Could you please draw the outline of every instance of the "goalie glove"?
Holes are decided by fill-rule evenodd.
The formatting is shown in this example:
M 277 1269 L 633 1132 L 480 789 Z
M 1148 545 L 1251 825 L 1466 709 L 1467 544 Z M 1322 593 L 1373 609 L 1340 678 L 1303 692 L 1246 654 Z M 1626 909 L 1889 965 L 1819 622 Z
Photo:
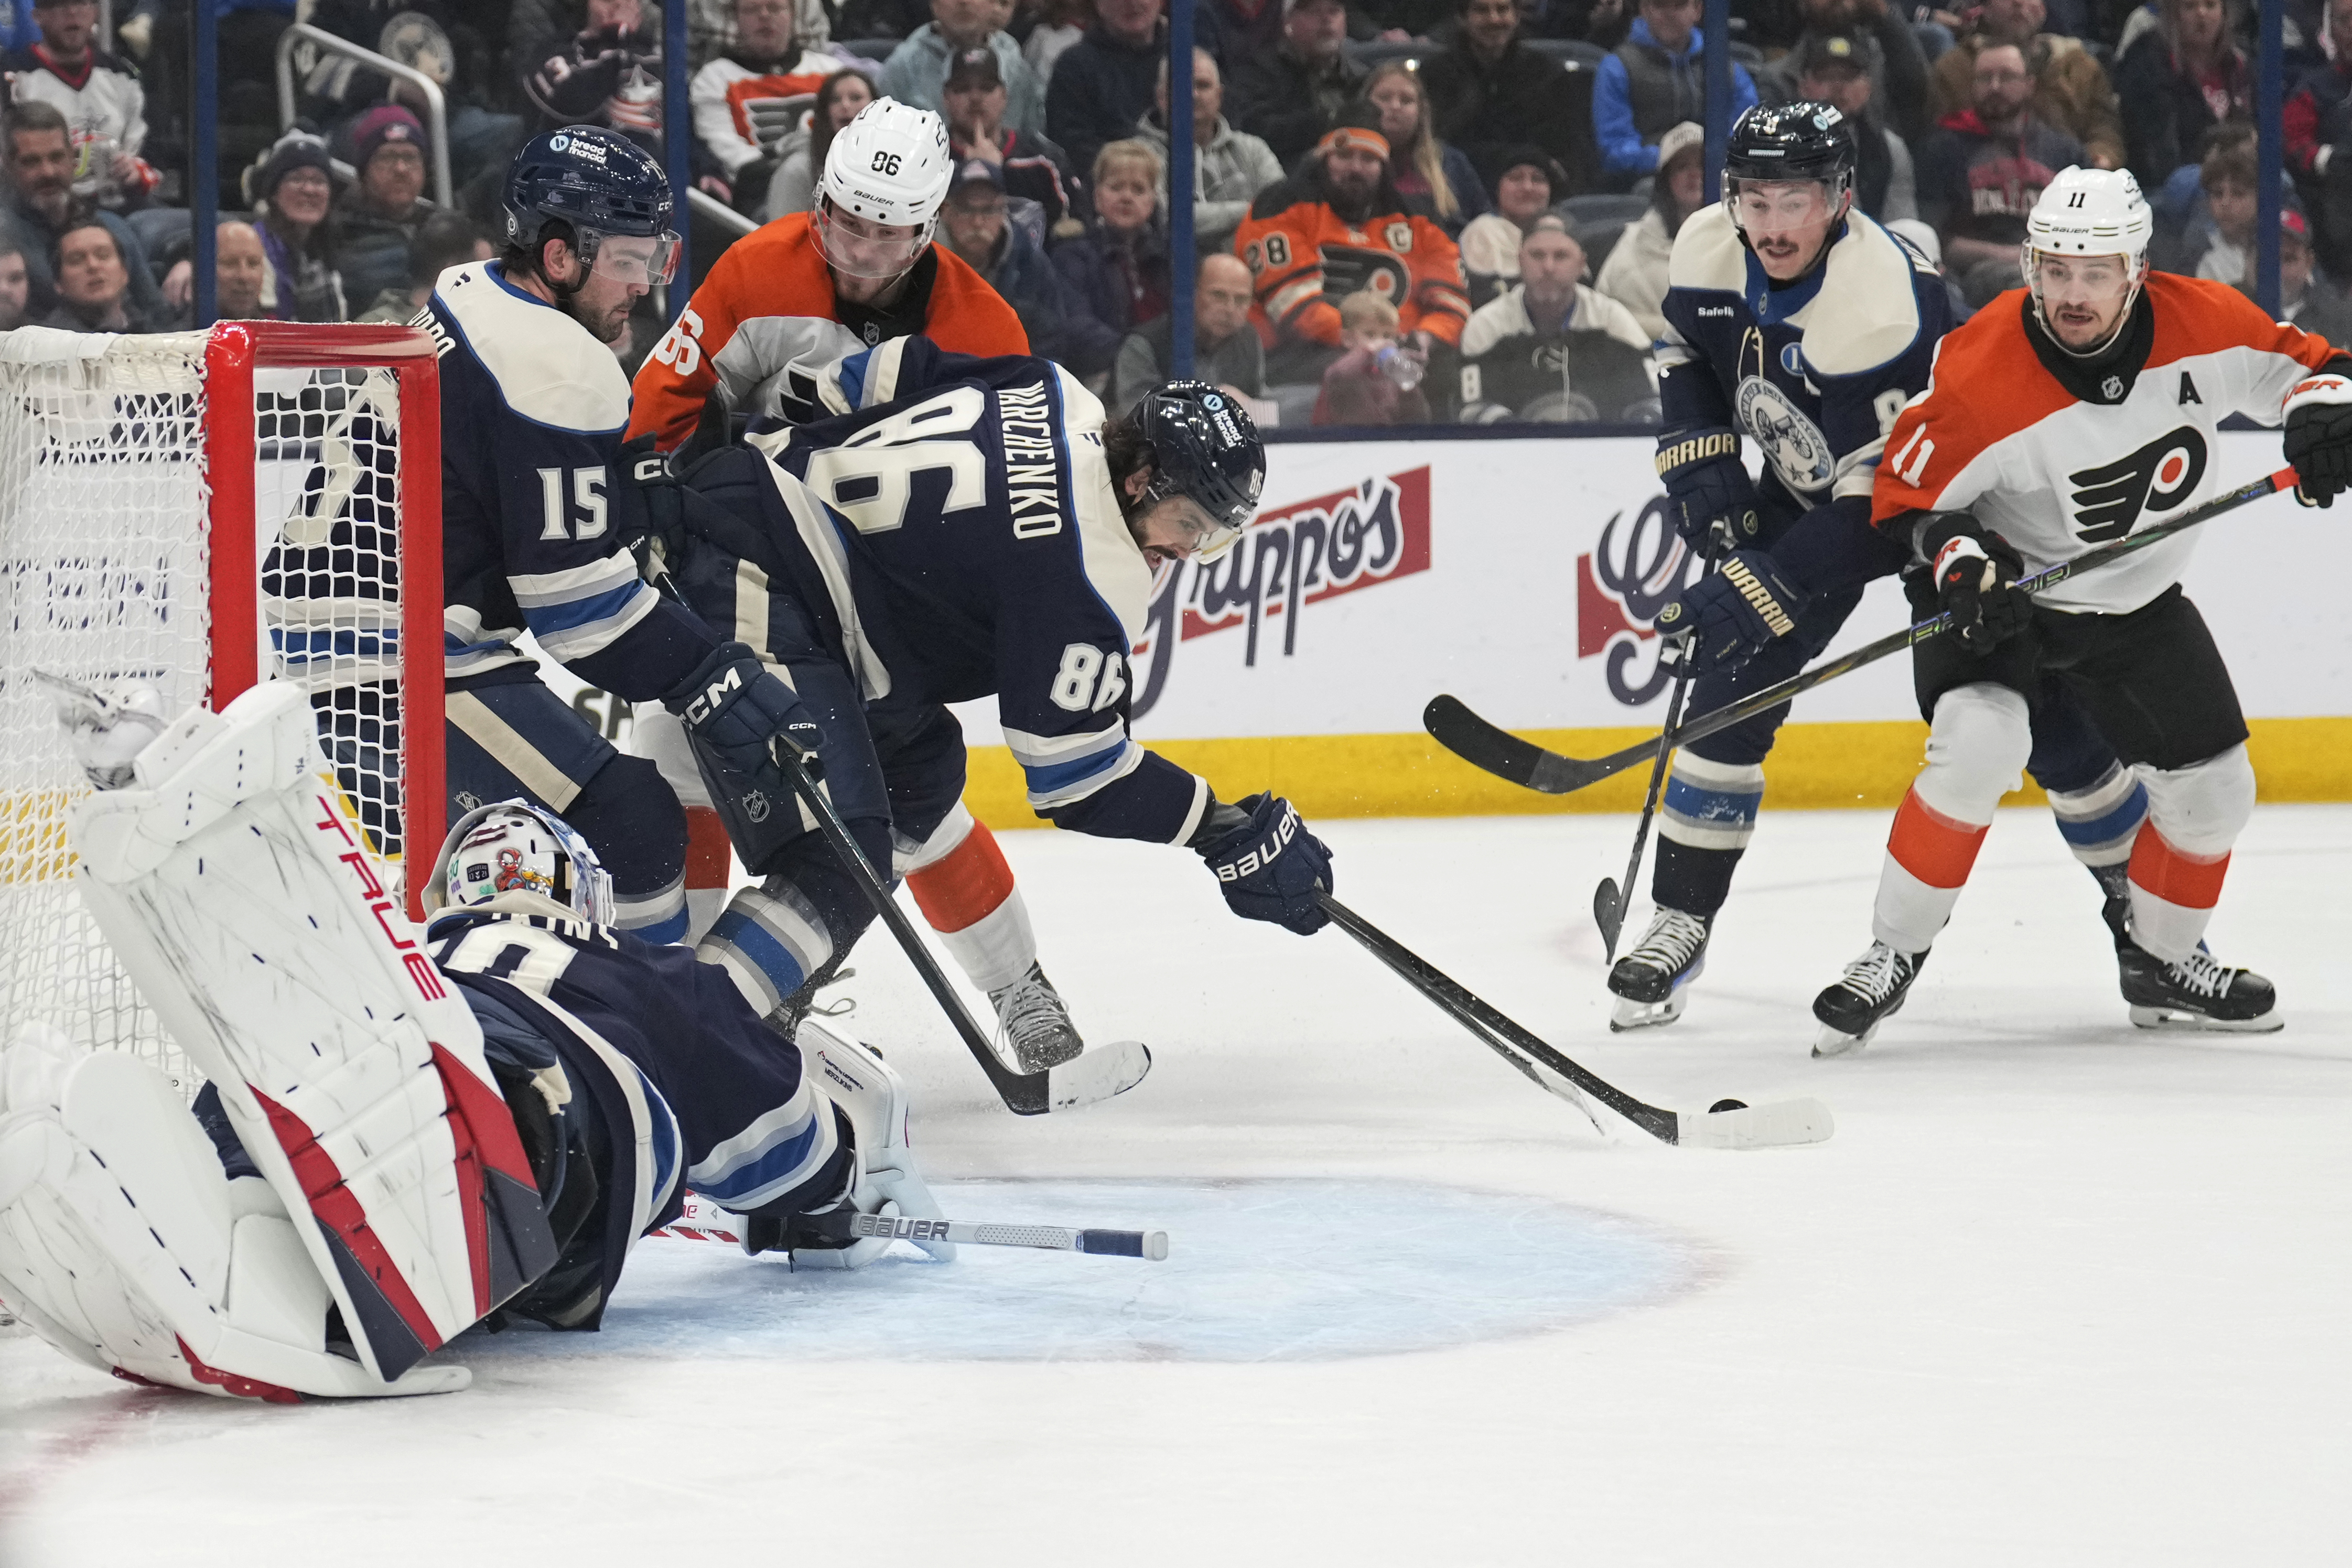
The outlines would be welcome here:
M 2282 406 L 2284 426 L 2283 455 L 2297 473 L 2296 499 L 2305 506 L 2330 507 L 2336 496 L 2352 486 L 2352 381 L 2341 374 L 2324 372 L 2308 376 L 2290 390 Z
M 1753 543 L 1760 528 L 1753 482 L 1741 461 L 1739 433 L 1727 426 L 1690 429 L 1662 436 L 1654 460 L 1656 471 L 1667 492 L 1670 516 L 1678 532 L 1693 549 L 1706 552 L 1719 535 L 1728 533 L 1730 549 Z
M 1953 630 L 1969 651 L 1981 656 L 2025 629 L 2032 621 L 2032 598 L 2015 586 L 2023 560 L 2000 534 L 1981 528 L 1967 513 L 1953 513 L 1932 519 L 1921 532 L 1920 550 L 1929 559 L 1940 610 L 1951 617 Z

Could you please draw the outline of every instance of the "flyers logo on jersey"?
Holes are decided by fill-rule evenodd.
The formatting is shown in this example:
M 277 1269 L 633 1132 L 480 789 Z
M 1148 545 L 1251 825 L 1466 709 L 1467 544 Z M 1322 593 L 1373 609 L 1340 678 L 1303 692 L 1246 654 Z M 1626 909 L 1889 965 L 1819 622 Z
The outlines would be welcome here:
M 2126 536 L 2144 512 L 2160 514 L 2176 508 L 2193 495 L 2208 466 L 2207 441 L 2196 427 L 2185 425 L 2153 441 L 2115 463 L 2070 474 L 2078 537 L 2088 545 L 2105 542 Z

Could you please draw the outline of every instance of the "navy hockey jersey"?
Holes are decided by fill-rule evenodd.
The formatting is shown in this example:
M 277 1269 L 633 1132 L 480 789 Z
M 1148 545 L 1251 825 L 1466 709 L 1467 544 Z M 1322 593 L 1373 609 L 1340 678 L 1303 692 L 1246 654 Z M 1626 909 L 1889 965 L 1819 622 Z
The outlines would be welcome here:
M 838 638 L 867 702 L 950 703 L 995 695 L 1007 744 L 1025 771 L 1030 805 L 1060 826 L 1103 836 L 1181 842 L 1193 833 L 1211 798 L 1205 782 L 1142 747 L 1129 737 L 1130 651 L 1143 632 L 1154 573 L 1124 524 L 1101 442 L 1104 408 L 1089 392 L 1049 361 L 1023 357 L 979 359 L 946 353 L 926 339 L 907 337 L 848 357 L 826 368 L 814 394 L 827 419 L 755 431 L 748 441 L 766 459 L 763 529 L 777 541 L 803 600 Z
M 1809 530 L 1819 554 L 1849 555 L 1853 581 L 1894 570 L 1867 528 L 1875 470 L 1898 413 L 1927 383 L 1937 344 L 1949 325 L 1942 279 L 1913 251 L 1861 212 L 1850 213 L 1822 264 L 1791 285 L 1775 288 L 1722 207 L 1709 204 L 1693 214 L 1675 237 L 1663 310 L 1667 325 L 1658 350 L 1664 430 L 1727 424 L 1757 441 L 1766 462 L 1759 494 L 1768 511 L 1787 515 L 1833 506 L 1836 513 Z M 1814 591 L 1834 586 L 1841 573 L 1825 573 L 1816 559 L 1803 574 Z
M 619 447 L 630 413 L 630 385 L 611 351 L 569 315 L 508 283 L 498 262 L 466 265 L 445 272 L 415 325 L 434 334 L 440 346 L 446 658 L 451 680 L 529 663 L 515 643 L 527 628 L 546 653 L 595 685 L 635 701 L 658 697 L 689 674 L 718 642 L 707 627 L 644 582 L 627 543 L 642 533 L 641 500 L 621 465 Z

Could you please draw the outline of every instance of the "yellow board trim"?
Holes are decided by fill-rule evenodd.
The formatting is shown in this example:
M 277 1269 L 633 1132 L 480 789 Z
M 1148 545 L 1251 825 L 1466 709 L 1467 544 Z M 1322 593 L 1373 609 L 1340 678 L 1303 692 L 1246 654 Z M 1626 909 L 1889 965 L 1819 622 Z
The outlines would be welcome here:
M 1525 790 L 1469 766 L 1420 733 L 1154 742 L 1151 748 L 1207 779 L 1223 800 L 1267 789 L 1288 797 L 1307 818 L 1638 811 L 1649 772 L 1637 768 L 1574 795 L 1553 797 Z M 1894 722 L 1787 725 L 1767 763 L 1766 806 L 1783 810 L 1846 807 L 1893 809 L 1924 761 L 1925 723 Z M 2352 716 L 2250 720 L 2250 749 L 2263 801 L 2352 800 Z M 1008 750 L 1000 747 L 972 749 L 964 800 L 972 813 L 997 829 L 1045 826 L 1027 807 L 1024 775 Z M 1590 758 L 1628 746 L 1655 732 L 1639 727 L 1529 730 L 1527 737 L 1553 749 Z M 2031 782 L 2008 803 L 2038 803 L 2044 797 Z

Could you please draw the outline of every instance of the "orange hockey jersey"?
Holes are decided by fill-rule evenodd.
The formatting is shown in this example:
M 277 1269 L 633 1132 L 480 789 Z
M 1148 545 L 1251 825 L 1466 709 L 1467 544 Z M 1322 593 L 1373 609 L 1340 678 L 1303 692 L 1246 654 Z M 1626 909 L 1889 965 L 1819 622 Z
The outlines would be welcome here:
M 919 298 L 921 334 L 950 351 L 985 357 L 1028 354 L 1028 339 L 1014 312 L 989 283 L 962 260 L 935 244 L 917 265 L 908 296 L 889 312 L 866 313 L 857 329 L 845 323 L 828 270 L 816 247 L 808 214 L 795 214 L 777 220 L 736 241 L 712 268 L 673 328 L 646 360 L 635 379 L 629 436 L 652 433 L 662 450 L 672 450 L 692 434 L 714 390 L 732 412 L 770 413 L 773 380 L 794 358 L 828 358 L 909 332 Z M 885 329 L 883 320 L 905 319 L 898 330 Z
M 2205 500 L 2223 486 L 2215 432 L 2231 413 L 2275 425 L 2284 396 L 2310 371 L 2340 355 L 2326 340 L 2274 320 L 2231 286 L 2158 271 L 2146 281 L 2147 324 L 2128 321 L 2123 330 L 2145 342 L 2112 363 L 2085 371 L 2026 327 L 2031 300 L 2023 289 L 2006 292 L 1940 341 L 1928 389 L 1902 410 L 1888 434 L 1873 486 L 1873 520 L 1885 526 L 1917 511 L 1968 511 L 2020 551 L 2028 572 L 2039 571 Z M 2037 601 L 2072 612 L 2125 612 L 2145 605 L 2179 579 L 2200 530 L 2192 529 L 2037 595 Z
M 1422 330 L 1449 345 L 1459 343 L 1470 309 L 1456 246 L 1435 223 L 1401 209 L 1368 216 L 1360 225 L 1345 224 L 1326 203 L 1311 180 L 1287 180 L 1261 192 L 1236 234 L 1236 249 L 1256 280 L 1253 317 L 1268 348 L 1287 338 L 1339 346 L 1340 336 L 1339 302 L 1350 294 L 1368 287 L 1397 306 L 1402 331 Z

